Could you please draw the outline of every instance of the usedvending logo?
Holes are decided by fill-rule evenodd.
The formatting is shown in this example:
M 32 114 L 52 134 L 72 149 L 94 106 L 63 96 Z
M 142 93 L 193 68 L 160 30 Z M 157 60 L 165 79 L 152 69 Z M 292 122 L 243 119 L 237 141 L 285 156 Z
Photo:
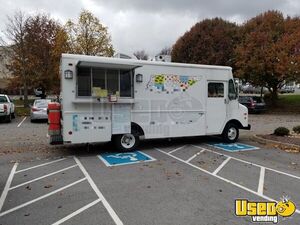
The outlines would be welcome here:
M 296 210 L 296 205 L 289 198 L 285 197 L 284 197 L 278 202 L 271 202 L 273 201 L 266 202 L 254 201 L 256 202 L 249 201 L 245 199 L 239 199 L 235 200 L 235 215 L 239 217 L 251 216 L 252 222 L 272 222 L 277 225 L 279 216 L 284 217 L 289 217 L 293 215 Z

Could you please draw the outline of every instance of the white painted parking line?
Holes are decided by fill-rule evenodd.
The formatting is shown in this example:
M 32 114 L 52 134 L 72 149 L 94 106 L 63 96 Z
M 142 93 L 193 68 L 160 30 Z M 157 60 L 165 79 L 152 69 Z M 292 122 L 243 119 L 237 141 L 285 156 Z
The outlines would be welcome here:
M 24 119 L 17 125 L 18 129 L 26 119 L 27 117 L 25 115 Z
M 263 193 L 264 183 L 265 171 L 265 167 L 261 167 L 260 174 L 259 182 L 258 186 L 258 190 L 257 192 L 262 195 Z
M 16 174 L 22 172 L 33 169 L 44 166 L 54 163 L 67 159 L 65 158 L 59 158 L 61 159 L 56 160 L 41 164 L 27 168 L 20 170 L 19 170 L 15 172 Z
M 14 175 L 17 167 L 18 165 L 18 163 L 15 163 L 13 166 L 8 178 L 3 191 L 0 198 L 0 213 L 1 211 L 1 210 L 3 206 L 5 200 L 10 186 Z
M 216 175 L 229 161 L 231 158 L 232 157 L 229 157 L 225 159 L 220 165 L 212 174 Z
M 120 219 L 116 213 L 105 198 L 96 185 L 86 170 L 77 157 L 74 157 L 74 159 L 85 176 L 93 189 L 99 198 L 102 202 L 106 209 L 110 215 L 111 217 L 114 221 L 116 225 L 123 225 L 123 223 Z
M 86 210 L 95 205 L 101 201 L 102 200 L 98 199 L 81 208 L 72 213 L 56 222 L 51 225 L 59 225 L 63 223 L 77 215 Z
M 200 149 L 205 149 L 207 151 L 220 155 L 228 157 L 230 157 L 235 160 L 248 164 L 259 167 L 264 167 L 264 166 L 251 162 L 246 161 L 238 158 L 221 153 L 205 148 L 201 147 L 202 146 L 193 145 L 191 145 Z M 297 179 L 299 179 L 300 181 L 300 177 L 295 175 L 291 174 L 281 171 L 267 167 L 265 167 L 265 169 L 281 174 Z
M 173 155 L 163 151 L 157 148 L 154 148 L 158 151 L 175 159 L 196 169 L 208 174 L 219 179 L 228 183 L 232 185 L 242 189 L 256 195 L 269 201 L 279 202 L 267 196 L 259 193 L 248 188 L 239 184 L 229 180 L 216 174 L 213 174 L 213 173 L 199 167 L 198 167 L 195 165 L 185 161 L 182 159 Z M 296 210 L 295 212 L 299 214 L 300 214 L 300 210 Z
M 63 187 L 53 191 L 49 193 L 39 197 L 27 202 L 15 207 L 5 211 L 1 213 L 0 212 L 0 217 L 1 217 L 12 212 L 29 205 L 43 199 L 48 197 L 61 191 L 66 189 L 79 183 L 87 179 L 88 178 L 83 178 L 81 179 L 76 181 Z
M 205 151 L 205 149 L 202 149 L 202 150 L 198 152 L 191 157 L 187 160 L 185 161 L 188 162 L 189 162 L 199 155 Z
M 168 152 L 170 154 L 175 152 L 181 149 L 182 149 L 188 145 L 184 145 L 184 146 L 179 147 L 173 150 Z
M 78 166 L 77 164 L 75 165 L 73 165 L 63 169 L 56 171 L 52 173 L 48 174 L 45 175 L 31 180 L 9 188 L 9 190 L 12 190 L 25 185 L 31 183 L 42 179 L 56 174 L 70 169 Z

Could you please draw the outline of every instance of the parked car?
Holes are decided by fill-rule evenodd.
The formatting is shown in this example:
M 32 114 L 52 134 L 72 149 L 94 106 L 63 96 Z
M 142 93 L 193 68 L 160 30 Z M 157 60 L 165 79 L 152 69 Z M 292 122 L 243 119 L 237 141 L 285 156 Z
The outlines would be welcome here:
M 33 122 L 39 120 L 44 120 L 48 119 L 47 111 L 48 103 L 51 102 L 51 99 L 37 99 L 39 100 L 35 100 L 31 108 L 30 118 L 32 123 Z
M 294 93 L 295 91 L 295 87 L 293 86 L 283 86 L 279 91 L 279 93 Z
M 262 98 L 258 96 L 240 96 L 239 99 L 239 103 L 243 104 L 244 105 L 248 108 L 249 113 L 259 113 L 267 110 L 266 105 L 263 99 L 264 98 Z
M 261 87 L 259 86 L 253 86 L 249 84 L 245 84 L 247 85 L 243 85 L 240 90 L 244 93 L 247 94 L 260 94 L 261 92 L 262 91 L 263 93 L 267 93 L 268 91 L 268 89 L 264 87 L 263 88 L 261 91 Z
M 10 99 L 8 95 L 0 94 L 0 117 L 1 119 L 4 118 L 6 122 L 11 122 L 12 118 L 15 118 L 15 106 L 11 99 Z
M 41 88 L 38 88 L 34 89 L 35 96 L 37 97 L 46 98 L 46 94 L 44 93 L 43 95 L 43 89 Z

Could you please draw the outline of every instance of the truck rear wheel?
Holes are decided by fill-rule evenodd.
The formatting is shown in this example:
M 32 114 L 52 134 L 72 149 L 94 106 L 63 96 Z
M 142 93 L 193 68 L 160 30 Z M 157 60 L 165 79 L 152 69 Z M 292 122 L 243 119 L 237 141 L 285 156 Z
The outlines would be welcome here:
M 228 143 L 232 143 L 236 142 L 236 141 L 239 137 L 239 130 L 237 126 L 233 123 L 228 123 L 225 127 L 223 131 L 222 136 L 223 140 Z
M 7 114 L 6 121 L 6 122 L 10 123 L 12 119 L 12 115 L 10 113 L 8 116 Z
M 133 151 L 139 144 L 139 136 L 138 136 L 131 134 L 120 134 L 122 135 L 117 135 L 113 137 L 113 142 L 115 146 L 119 150 L 127 152 L 128 151 Z

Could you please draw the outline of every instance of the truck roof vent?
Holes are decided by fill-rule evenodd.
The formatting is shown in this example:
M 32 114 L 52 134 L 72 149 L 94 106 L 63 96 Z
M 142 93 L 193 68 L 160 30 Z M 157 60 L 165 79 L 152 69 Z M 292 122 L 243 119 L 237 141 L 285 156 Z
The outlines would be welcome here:
M 156 55 L 155 57 L 155 61 L 170 62 L 171 62 L 171 55 Z

